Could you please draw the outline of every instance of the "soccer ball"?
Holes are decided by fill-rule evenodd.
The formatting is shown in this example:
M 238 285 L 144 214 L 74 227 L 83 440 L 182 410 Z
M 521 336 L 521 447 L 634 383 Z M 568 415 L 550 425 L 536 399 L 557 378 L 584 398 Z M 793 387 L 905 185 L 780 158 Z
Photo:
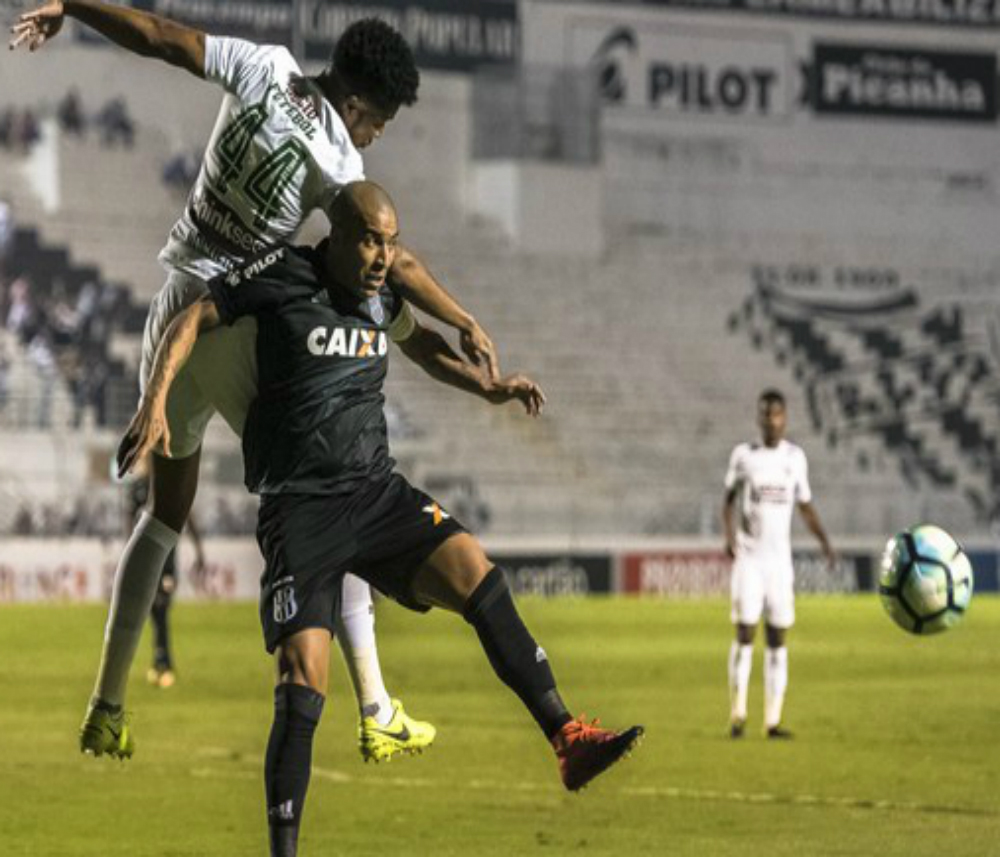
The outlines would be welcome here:
M 973 590 L 973 574 L 970 561 L 958 543 L 949 533 L 934 525 L 924 524 L 902 531 L 889 540 L 882 556 L 879 571 L 879 593 L 883 606 L 893 620 L 905 630 L 914 634 L 934 634 L 951 628 L 961 620 L 969 604 Z

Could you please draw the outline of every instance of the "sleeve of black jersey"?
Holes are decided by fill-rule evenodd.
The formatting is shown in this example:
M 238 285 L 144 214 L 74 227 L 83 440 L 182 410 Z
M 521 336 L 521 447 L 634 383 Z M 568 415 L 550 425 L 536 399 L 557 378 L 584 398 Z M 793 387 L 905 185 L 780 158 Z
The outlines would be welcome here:
M 287 302 L 310 297 L 318 289 L 311 266 L 290 247 L 280 246 L 262 252 L 231 271 L 213 278 L 208 285 L 211 297 L 217 308 L 222 322 L 229 326 L 243 316 L 257 316 L 275 311 Z

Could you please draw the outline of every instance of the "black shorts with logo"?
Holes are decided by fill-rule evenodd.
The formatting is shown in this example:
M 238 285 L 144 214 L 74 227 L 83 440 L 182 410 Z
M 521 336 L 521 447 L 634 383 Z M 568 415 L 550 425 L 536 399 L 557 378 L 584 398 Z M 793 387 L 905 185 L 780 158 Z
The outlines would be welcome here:
M 413 600 L 410 583 L 419 566 L 446 538 L 466 530 L 429 496 L 415 488 L 395 472 L 347 495 L 276 494 L 262 497 L 256 536 L 266 564 L 261 580 L 260 613 L 267 651 L 272 653 L 281 639 L 308 628 L 324 628 L 333 633 L 339 612 L 343 574 L 350 571 L 405 606 L 418 611 L 429 609 Z

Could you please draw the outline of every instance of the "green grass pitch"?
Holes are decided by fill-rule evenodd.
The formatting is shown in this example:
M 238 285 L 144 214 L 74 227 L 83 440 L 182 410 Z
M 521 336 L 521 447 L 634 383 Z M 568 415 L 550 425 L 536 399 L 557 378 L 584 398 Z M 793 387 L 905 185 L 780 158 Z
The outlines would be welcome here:
M 423 756 L 365 767 L 356 751 L 353 701 L 343 667 L 334 664 L 331 692 L 318 738 L 300 853 L 359 857 L 475 855 L 697 855 L 701 857 L 1000 855 L 1000 599 L 979 596 L 963 626 L 937 638 L 913 638 L 894 628 L 873 596 L 799 598 L 797 626 L 790 637 L 790 686 L 785 719 L 796 740 L 769 744 L 760 735 L 761 665 L 759 648 L 752 678 L 750 729 L 741 743 L 728 740 L 725 665 L 730 636 L 725 602 L 604 599 L 522 601 L 522 612 L 550 657 L 570 707 L 614 725 L 645 724 L 648 736 L 634 755 L 576 796 L 562 791 L 551 753 L 514 696 L 495 680 L 470 628 L 458 618 L 435 613 L 423 618 L 384 603 L 379 609 L 380 646 L 388 683 L 414 713 L 439 725 L 438 743 Z M 255 607 L 248 605 L 182 605 L 174 612 L 179 684 L 168 692 L 151 689 L 143 681 L 149 642 L 144 639 L 130 695 L 139 750 L 130 763 L 84 758 L 76 751 L 76 731 L 90 687 L 102 632 L 104 607 L 17 606 L 0 608 L 0 840 L 3 856 L 227 857 L 266 854 L 261 769 L 271 710 L 271 666 L 261 647 Z

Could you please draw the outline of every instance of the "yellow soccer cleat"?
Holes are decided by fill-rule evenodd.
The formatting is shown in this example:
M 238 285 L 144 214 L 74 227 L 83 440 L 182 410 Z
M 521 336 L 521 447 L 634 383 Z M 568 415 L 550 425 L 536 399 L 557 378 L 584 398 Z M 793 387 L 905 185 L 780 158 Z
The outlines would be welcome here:
M 90 704 L 80 729 L 79 739 L 81 752 L 95 756 L 108 755 L 124 760 L 129 758 L 133 755 L 135 747 L 130 727 L 124 712 L 120 707 L 115 711 L 102 702 L 97 701 Z
M 400 753 L 413 754 L 420 753 L 432 744 L 436 736 L 436 729 L 432 724 L 412 719 L 405 712 L 401 703 L 394 699 L 392 703 L 393 715 L 387 726 L 380 726 L 374 716 L 363 717 L 359 725 L 359 750 L 365 762 L 372 761 L 378 762 L 390 760 L 393 755 Z

